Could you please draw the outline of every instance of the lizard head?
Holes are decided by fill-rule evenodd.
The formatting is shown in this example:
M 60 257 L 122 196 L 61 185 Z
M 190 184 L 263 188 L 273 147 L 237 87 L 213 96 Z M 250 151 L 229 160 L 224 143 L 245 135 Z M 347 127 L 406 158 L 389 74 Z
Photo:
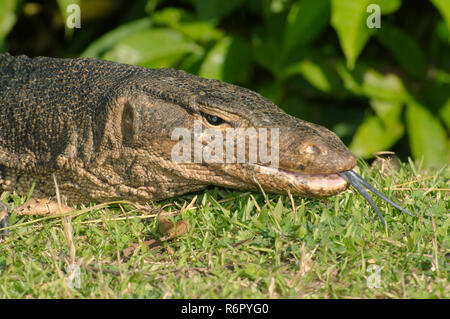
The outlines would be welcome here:
M 123 85 L 124 89 L 118 90 L 106 122 L 111 127 L 104 132 L 115 132 L 105 137 L 103 145 L 107 145 L 109 150 L 114 143 L 121 154 L 109 162 L 114 172 L 127 178 L 120 178 L 127 188 L 127 197 L 132 191 L 138 197 L 159 198 L 158 193 L 174 196 L 213 185 L 252 190 L 263 189 L 268 192 L 281 193 L 310 197 L 330 196 L 346 189 L 349 183 L 337 173 L 352 169 L 356 163 L 355 158 L 338 137 L 326 128 L 292 117 L 260 95 L 250 90 L 219 81 L 200 78 L 181 71 L 162 69 L 149 71 L 148 81 L 136 80 L 132 77 Z

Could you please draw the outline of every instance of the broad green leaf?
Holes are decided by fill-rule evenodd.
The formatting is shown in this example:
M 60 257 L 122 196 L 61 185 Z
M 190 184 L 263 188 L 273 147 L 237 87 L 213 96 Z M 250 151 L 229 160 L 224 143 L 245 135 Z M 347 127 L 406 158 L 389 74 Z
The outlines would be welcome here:
M 382 74 L 374 70 L 358 64 L 353 71 L 348 70 L 343 63 L 338 63 L 336 70 L 344 84 L 344 87 L 356 95 L 366 96 L 372 99 L 403 102 L 407 100 L 409 96 L 401 80 L 397 75 L 391 74 Z
M 322 63 L 318 61 L 313 61 L 309 59 L 305 59 L 286 68 L 284 72 L 285 77 L 289 77 L 295 74 L 300 74 L 313 86 L 319 90 L 325 92 L 329 92 L 337 87 L 339 79 L 337 77 L 335 73 L 334 73 Z
M 3 42 L 6 37 L 16 22 L 17 18 L 15 12 L 17 4 L 17 0 L 4 0 L 0 2 L 0 53 L 3 46 Z
M 445 130 L 440 123 L 438 119 L 431 114 L 426 107 L 412 100 L 407 105 L 406 114 L 408 134 L 412 153 L 416 160 L 424 159 L 423 165 L 426 167 L 440 166 L 448 162 L 448 142 Z
M 143 18 L 123 25 L 107 33 L 101 37 L 90 44 L 87 48 L 80 56 L 83 57 L 91 57 L 100 58 L 105 51 L 109 50 L 117 43 L 126 38 L 143 30 L 149 29 L 151 26 L 151 20 L 148 18 Z
M 441 42 L 447 44 L 450 38 L 450 30 L 447 25 L 444 19 L 440 19 L 436 24 L 435 28 L 435 32 L 437 36 Z
M 322 91 L 327 92 L 331 91 L 331 85 L 327 78 L 325 72 L 321 69 L 319 65 L 315 64 L 309 60 L 304 60 L 298 64 L 299 72 L 311 84 L 315 87 Z
M 361 67 L 358 63 L 354 70 L 349 70 L 345 64 L 339 61 L 336 66 L 336 70 L 343 83 L 343 86 L 349 91 L 356 95 L 362 95 L 362 87 L 363 75 L 366 69 Z
M 379 151 L 387 150 L 397 142 L 404 134 L 404 128 L 401 122 L 395 122 L 387 125 L 379 118 L 375 116 L 370 116 L 359 126 L 349 147 L 350 149 L 356 156 L 366 158 L 370 157 L 375 153 Z
M 353 69 L 357 58 L 364 47 L 370 36 L 374 31 L 366 26 L 367 7 L 371 2 L 371 0 L 332 0 L 331 20 L 331 24 L 336 31 L 343 51 L 346 58 L 348 68 Z
M 292 6 L 290 11 L 288 17 L 284 39 L 284 50 L 287 52 L 297 45 L 304 45 L 312 40 L 327 26 L 329 18 L 330 6 L 329 0 L 302 0 Z
M 206 42 L 219 39 L 223 37 L 223 32 L 217 29 L 212 23 L 205 21 L 194 21 L 192 15 L 183 9 L 170 7 L 155 12 L 151 17 L 155 25 L 159 26 L 170 27 L 170 28 L 181 32 L 195 41 Z
M 370 10 L 369 5 L 378 5 L 381 14 L 390 14 L 396 11 L 402 4 L 401 0 L 332 0 L 332 5 L 331 24 L 336 31 L 343 51 L 346 58 L 348 68 L 353 70 L 357 58 L 372 34 L 378 29 L 368 27 L 367 20 L 375 13 Z
M 450 35 L 450 1 L 448 0 L 431 0 L 431 1 L 436 7 L 444 18 L 446 22 L 449 33 Z M 449 43 L 450 41 L 450 36 L 449 38 Z
M 151 18 L 154 23 L 159 26 L 168 26 L 174 28 L 184 22 L 192 22 L 193 18 L 191 14 L 185 10 L 178 8 L 172 7 L 168 7 L 157 11 L 151 15 Z
M 232 42 L 232 37 L 226 37 L 217 43 L 208 53 L 200 69 L 199 76 L 203 77 L 208 78 L 223 80 L 225 76 L 224 75 L 225 69 L 224 71 L 225 60 Z
M 400 117 L 402 110 L 403 106 L 403 102 L 396 101 L 382 100 L 372 99 L 370 102 L 372 108 L 380 119 L 384 122 L 386 126 L 390 126 L 395 124 L 395 123 L 400 121 Z
M 399 64 L 410 74 L 418 78 L 423 78 L 427 68 L 427 63 L 425 55 L 418 43 L 412 37 L 402 30 L 385 23 L 379 32 L 377 33 L 377 37 L 382 44 L 391 52 Z
M 214 46 L 207 55 L 200 69 L 199 76 L 227 81 L 234 83 L 242 81 L 248 76 L 248 72 L 251 65 L 251 58 L 249 54 L 250 50 L 248 44 L 239 38 L 233 37 L 225 37 Z
M 356 79 L 354 74 L 345 69 L 342 65 L 339 71 L 344 77 L 344 85 L 351 88 L 356 94 L 366 96 L 371 98 L 371 105 L 377 115 L 368 117 L 358 128 L 353 138 L 350 148 L 356 155 L 366 158 L 379 151 L 387 150 L 397 142 L 404 135 L 404 127 L 400 119 L 401 112 L 403 104 L 410 98 L 401 81 L 397 76 L 392 74 L 384 75 L 370 69 L 360 69 L 357 71 L 362 72 L 361 78 Z
M 408 94 L 405 89 L 401 80 L 397 75 L 391 74 L 384 75 L 377 72 L 375 70 L 369 69 L 364 75 L 362 87 L 362 93 L 367 96 L 371 98 L 383 100 L 393 101 L 397 101 L 402 102 L 408 100 Z
M 182 32 L 187 36 L 196 41 L 202 42 L 204 43 L 210 41 L 218 40 L 225 36 L 223 32 L 215 28 L 211 23 L 204 21 L 199 21 L 195 22 L 187 23 L 182 24 L 176 29 Z
M 181 69 L 192 74 L 199 74 L 200 67 L 203 62 L 205 56 L 205 52 L 204 51 L 197 53 L 197 52 L 190 54 L 185 58 L 182 61 L 179 65 L 179 69 Z
M 110 50 L 105 53 L 103 58 L 112 61 L 133 64 L 137 64 L 148 67 L 168 67 L 172 66 L 176 63 L 184 56 L 189 53 L 197 53 L 203 50 L 192 41 L 188 39 L 180 32 L 169 29 L 151 29 L 141 31 L 126 38 L 119 42 Z
M 231 12 L 245 3 L 245 0 L 196 0 L 196 11 L 199 18 L 203 20 L 218 22 L 225 16 Z

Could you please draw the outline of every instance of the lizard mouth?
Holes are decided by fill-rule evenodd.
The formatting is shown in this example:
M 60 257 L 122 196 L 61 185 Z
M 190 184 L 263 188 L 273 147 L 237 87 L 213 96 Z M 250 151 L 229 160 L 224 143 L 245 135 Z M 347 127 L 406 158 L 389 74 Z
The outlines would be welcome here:
M 346 189 L 350 183 L 346 179 L 340 176 L 339 173 L 315 174 L 311 174 L 289 170 L 278 168 L 263 166 L 258 166 L 260 173 L 280 176 L 285 180 L 295 185 L 301 185 L 302 189 L 306 191 L 310 196 L 317 197 L 321 197 L 328 196 L 339 193 Z
M 338 175 L 338 173 L 320 174 L 311 174 L 303 173 L 287 170 L 279 169 L 280 173 L 295 179 L 296 180 L 300 180 L 310 192 L 315 194 L 320 195 L 324 193 L 339 192 L 345 189 L 349 184 L 347 180 Z

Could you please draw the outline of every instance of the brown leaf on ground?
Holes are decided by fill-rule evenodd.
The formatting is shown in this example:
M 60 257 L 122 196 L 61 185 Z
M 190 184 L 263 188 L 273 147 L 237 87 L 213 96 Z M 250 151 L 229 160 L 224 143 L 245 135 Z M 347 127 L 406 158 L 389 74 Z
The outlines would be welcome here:
M 6 204 L 2 204 L 4 205 L 0 205 L 0 220 L 6 216 L 8 215 L 8 210 Z
M 156 249 L 161 247 L 162 242 L 160 240 L 154 239 L 150 239 L 152 240 L 144 241 L 145 246 L 146 244 L 150 250 Z M 137 243 L 132 243 L 131 245 L 123 250 L 122 253 L 124 258 L 131 256 L 135 250 L 136 249 L 138 248 L 139 244 Z
M 170 220 L 165 216 L 161 214 L 160 213 L 158 220 L 158 230 L 163 236 L 160 241 L 164 241 L 178 237 L 188 232 L 190 226 L 188 221 L 184 220 L 177 222 L 176 224 Z
M 38 215 L 40 216 L 55 215 L 63 213 L 67 213 L 75 210 L 75 208 L 67 206 L 68 205 L 61 204 L 61 212 L 57 202 L 47 199 L 37 199 L 31 198 L 19 207 L 15 209 L 16 215 Z

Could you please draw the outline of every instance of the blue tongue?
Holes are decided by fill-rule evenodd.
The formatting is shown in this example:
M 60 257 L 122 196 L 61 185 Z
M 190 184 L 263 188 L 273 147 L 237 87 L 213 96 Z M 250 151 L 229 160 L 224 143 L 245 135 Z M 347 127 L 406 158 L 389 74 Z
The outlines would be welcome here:
M 396 208 L 406 213 L 411 216 L 416 216 L 407 210 L 403 208 L 388 198 L 383 194 L 375 188 L 360 176 L 351 170 L 338 173 L 337 174 L 345 179 L 364 197 L 375 211 L 381 220 L 384 225 L 386 224 L 384 219 L 373 201 L 371 197 L 364 188 L 365 187 L 382 199 Z

